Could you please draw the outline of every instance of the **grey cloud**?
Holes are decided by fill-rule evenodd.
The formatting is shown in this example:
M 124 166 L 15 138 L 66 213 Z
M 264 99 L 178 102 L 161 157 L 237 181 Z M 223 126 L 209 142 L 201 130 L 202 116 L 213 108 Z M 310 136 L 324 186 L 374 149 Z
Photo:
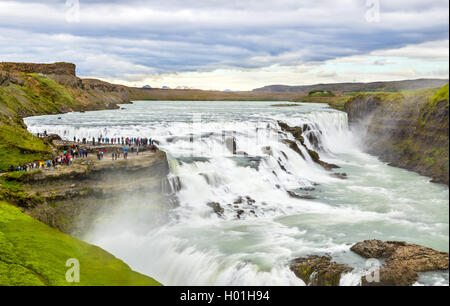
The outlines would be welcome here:
M 368 23 L 364 16 L 367 9 L 364 1 L 308 1 L 286 0 L 277 1 L 261 0 L 241 1 L 195 0 L 137 1 L 81 1 L 80 23 L 68 23 L 65 17 L 65 1 L 50 0 L 42 1 L 23 1 L 0 1 L 0 43 L 0 59 L 42 61 L 66 60 L 76 62 L 80 73 L 88 75 L 104 75 L 111 77 L 136 74 L 210 70 L 224 67 L 257 68 L 276 64 L 290 66 L 313 62 L 319 62 L 341 57 L 369 53 L 376 50 L 400 48 L 406 45 L 448 38 L 448 1 L 435 0 L 431 1 L 381 1 L 381 23 Z M 114 63 L 109 68 L 101 68 L 103 64 Z

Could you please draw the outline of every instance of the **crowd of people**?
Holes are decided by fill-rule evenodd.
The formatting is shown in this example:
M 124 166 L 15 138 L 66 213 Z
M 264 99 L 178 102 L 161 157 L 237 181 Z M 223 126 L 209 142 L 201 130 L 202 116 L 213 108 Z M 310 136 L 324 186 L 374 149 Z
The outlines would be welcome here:
M 134 145 L 139 147 L 142 146 L 151 146 L 154 142 L 152 138 L 141 138 L 137 137 L 133 138 L 127 137 L 116 137 L 110 138 L 101 136 L 96 138 L 97 137 L 92 137 L 91 141 L 85 137 L 80 139 L 75 136 L 73 138 L 73 142 L 77 143 L 81 143 L 87 145 L 87 144 L 98 145 L 104 144 L 111 145 L 115 145 L 130 146 Z
M 41 169 L 47 169 L 54 168 L 58 166 L 67 166 L 72 164 L 75 159 L 87 159 L 90 153 L 96 153 L 97 159 L 101 161 L 108 152 L 108 148 L 82 148 L 81 144 L 86 146 L 92 144 L 93 146 L 110 145 L 120 145 L 124 148 L 111 148 L 111 156 L 112 160 L 116 160 L 122 157 L 127 160 L 128 158 L 129 151 L 138 155 L 141 150 L 140 147 L 145 147 L 154 153 L 157 149 L 152 138 L 144 138 L 116 137 L 112 138 L 104 137 L 92 138 L 92 143 L 86 138 L 81 139 L 74 137 L 71 148 L 63 151 L 60 155 L 52 159 L 40 160 L 20 166 L 15 166 L 11 165 L 9 170 L 12 172 L 17 171 L 29 171 Z M 38 134 L 38 137 L 43 137 L 47 136 L 46 130 L 43 134 Z
M 59 165 L 60 166 L 66 166 L 72 164 L 74 157 L 79 158 L 87 158 L 89 153 L 88 154 L 88 150 L 75 150 L 71 149 L 70 151 L 64 150 L 62 154 L 52 159 L 43 160 L 35 161 L 31 163 L 26 164 L 22 166 L 15 166 L 11 165 L 10 171 L 29 171 L 48 168 L 54 168 Z

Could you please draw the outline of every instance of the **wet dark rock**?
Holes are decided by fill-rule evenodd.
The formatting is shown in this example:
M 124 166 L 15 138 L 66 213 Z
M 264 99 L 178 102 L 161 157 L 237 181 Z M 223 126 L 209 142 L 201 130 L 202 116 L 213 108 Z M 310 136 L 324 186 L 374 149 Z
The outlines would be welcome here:
M 222 217 L 224 213 L 224 210 L 219 203 L 215 202 L 210 202 L 206 204 L 213 209 L 214 213 L 215 213 L 220 217 Z
M 320 159 L 320 155 L 315 151 L 308 149 L 308 152 L 313 161 L 317 163 L 323 167 L 325 169 L 329 171 L 333 169 L 340 168 L 339 166 L 325 162 Z
M 243 210 L 238 210 L 237 213 L 237 218 L 240 219 L 241 218 L 241 214 L 242 215 L 246 212 Z
M 349 249 L 364 258 L 382 258 L 386 260 L 380 271 L 380 282 L 368 282 L 365 276 L 362 279 L 362 286 L 406 286 L 414 284 L 418 278 L 418 272 L 441 270 L 448 270 L 449 266 L 449 257 L 448 253 L 438 251 L 423 246 L 396 241 L 389 241 L 385 242 L 378 240 L 368 240 L 357 243 Z
M 346 179 L 348 178 L 346 173 L 333 173 L 332 176 L 340 179 Z
M 291 133 L 297 141 L 299 141 L 303 147 L 305 147 L 312 160 L 323 167 L 323 168 L 327 170 L 331 170 L 336 168 L 340 168 L 339 166 L 325 162 L 321 160 L 319 155 L 316 151 L 309 149 L 305 146 L 304 139 L 302 135 L 303 131 L 302 127 L 291 127 L 286 124 L 282 122 L 278 121 L 279 126 L 281 127 L 283 131 Z M 294 151 L 304 158 L 306 158 L 296 142 L 288 139 L 284 139 L 283 142 L 286 144 Z
M 308 195 L 300 195 L 292 191 L 287 191 L 287 193 L 288 193 L 290 197 L 298 199 L 306 199 L 311 200 L 316 199 L 315 197 Z
M 285 123 L 278 121 L 278 124 L 283 131 L 286 132 L 291 133 L 293 137 L 297 140 L 303 145 L 304 145 L 304 139 L 302 135 L 303 133 L 303 131 L 301 127 L 291 127 Z
M 307 191 L 315 191 L 316 189 L 317 188 L 309 187 L 302 187 L 304 188 L 300 188 L 300 190 Z
M 319 139 L 315 133 L 311 131 L 310 133 L 309 131 L 306 137 L 307 137 L 310 143 L 313 147 L 313 148 L 317 150 L 321 148 L 320 144 L 320 140 Z
M 330 256 L 311 256 L 294 259 L 290 264 L 290 268 L 298 278 L 302 279 L 308 286 L 338 286 L 340 281 L 341 275 L 350 272 L 354 269 L 343 264 L 339 264 L 335 262 L 332 262 Z
M 233 202 L 235 204 L 242 204 L 244 200 L 242 196 L 241 195 L 238 199 Z
M 267 147 L 263 147 L 262 150 L 263 154 L 266 154 L 272 156 L 273 154 L 272 148 L 269 146 L 265 146 Z
M 226 138 L 225 139 L 225 145 L 229 152 L 233 154 L 236 154 L 236 150 L 237 146 L 236 143 L 236 139 L 233 137 L 228 137 Z
M 297 153 L 304 158 L 303 152 L 301 150 L 298 146 L 296 142 L 288 139 L 284 139 L 283 142 L 288 145 L 290 149 L 291 149 Z
M 245 198 L 241 196 L 232 203 L 234 204 L 245 204 L 252 205 L 256 203 L 256 201 L 250 197 L 249 196 L 245 196 Z
M 248 196 L 244 197 L 246 198 L 248 204 L 251 205 L 255 204 L 256 201 L 250 197 Z
M 281 169 L 285 172 L 289 173 L 282 163 L 279 161 L 277 161 Z

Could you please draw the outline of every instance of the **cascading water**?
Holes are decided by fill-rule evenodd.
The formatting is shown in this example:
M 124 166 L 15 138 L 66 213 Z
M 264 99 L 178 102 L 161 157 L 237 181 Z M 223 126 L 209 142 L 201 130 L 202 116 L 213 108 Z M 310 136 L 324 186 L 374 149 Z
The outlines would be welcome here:
M 170 212 L 170 221 L 162 226 L 149 225 L 146 231 L 134 231 L 131 220 L 116 219 L 97 228 L 84 238 L 107 249 L 139 271 L 151 275 L 166 285 L 298 285 L 303 284 L 288 268 L 288 261 L 299 256 L 330 253 L 336 261 L 356 266 L 356 270 L 342 278 L 341 284 L 355 285 L 365 268 L 365 260 L 348 251 L 350 244 L 366 239 L 404 240 L 448 251 L 448 187 L 432 183 L 426 178 L 404 170 L 387 166 L 376 158 L 364 153 L 348 127 L 346 114 L 319 104 L 303 104 L 293 107 L 273 107 L 270 102 L 137 102 L 123 110 L 93 112 L 26 118 L 30 131 L 56 133 L 67 139 L 104 136 L 113 137 L 151 137 L 160 141 L 160 147 L 167 152 L 171 172 L 164 190 L 168 193 L 176 193 L 177 205 Z M 322 160 L 341 166 L 335 171 L 348 173 L 345 181 L 334 176 L 312 160 L 306 149 L 297 141 L 301 155 L 290 148 L 285 139 L 295 141 L 294 137 L 280 128 L 278 121 L 302 128 L 306 147 L 318 151 Z M 448 273 L 437 272 L 422 275 L 419 282 L 425 284 L 448 283 Z M 147 211 L 137 211 L 141 219 Z M 291 193 L 308 198 L 293 197 Z M 140 201 L 146 202 L 149 198 L 143 197 Z

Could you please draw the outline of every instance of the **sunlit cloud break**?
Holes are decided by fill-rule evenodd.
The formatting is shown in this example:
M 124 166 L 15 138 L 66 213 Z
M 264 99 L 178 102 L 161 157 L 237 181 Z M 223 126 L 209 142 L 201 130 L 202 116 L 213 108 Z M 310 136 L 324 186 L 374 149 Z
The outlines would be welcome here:
M 426 77 L 448 78 L 448 1 L 435 0 L 431 1 L 385 1 L 381 0 L 303 1 L 284 0 L 280 1 L 177 1 L 106 1 L 48 0 L 44 1 L 0 1 L 0 61 L 50 62 L 67 61 L 77 63 L 78 75 L 99 78 L 129 85 L 184 86 L 207 89 L 222 89 L 246 90 L 270 84 L 309 84 L 320 82 L 393 80 Z

